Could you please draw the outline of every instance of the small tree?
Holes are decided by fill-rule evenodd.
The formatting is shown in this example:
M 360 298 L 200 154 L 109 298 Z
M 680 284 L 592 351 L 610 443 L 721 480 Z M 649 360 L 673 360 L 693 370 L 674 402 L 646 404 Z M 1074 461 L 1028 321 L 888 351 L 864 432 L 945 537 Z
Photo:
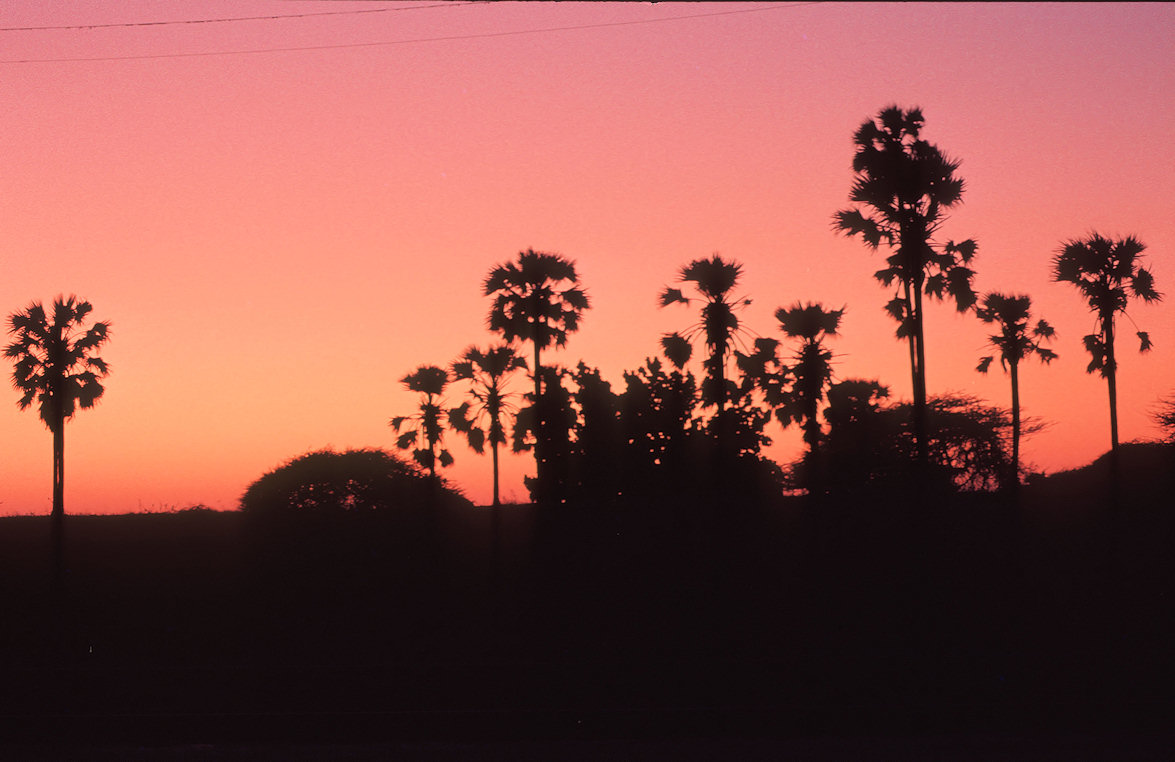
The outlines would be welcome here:
M 448 381 L 448 374 L 445 369 L 435 366 L 420 366 L 417 370 L 402 378 L 401 382 L 408 390 L 422 395 L 417 415 L 393 417 L 389 423 L 398 435 L 396 446 L 402 450 L 413 449 L 413 458 L 428 471 L 433 480 L 437 480 L 436 468 L 438 461 L 442 467 L 448 467 L 454 462 L 451 454 L 442 447 L 443 429 L 441 396 Z M 407 430 L 401 433 L 401 428 L 407 425 Z
M 499 486 L 499 446 L 507 442 L 504 417 L 516 409 L 508 399 L 512 396 L 505 388 L 511 374 L 518 370 L 528 368 L 525 359 L 517 355 L 509 344 L 501 344 L 484 351 L 470 346 L 452 366 L 453 379 L 470 381 L 468 394 L 473 400 L 449 411 L 450 426 L 465 436 L 471 448 L 481 455 L 487 439 L 491 446 L 493 474 L 493 507 L 500 507 Z
M 1018 370 L 1020 362 L 1028 356 L 1035 355 L 1043 362 L 1047 364 L 1057 357 L 1056 353 L 1042 346 L 1042 342 L 1050 341 L 1055 335 L 1054 329 L 1043 319 L 1037 321 L 1035 326 L 1029 329 L 1031 301 L 1027 295 L 1009 296 L 996 292 L 991 292 L 985 296 L 976 314 L 984 323 L 997 325 L 1000 332 L 989 337 L 989 344 L 998 351 L 1002 367 L 1010 374 L 1012 390 L 1012 473 L 1014 486 L 1019 484 L 1021 423 Z M 976 367 L 979 372 L 987 373 L 994 356 L 984 356 Z
M 1152 418 L 1155 423 L 1163 432 L 1163 439 L 1168 442 L 1175 443 L 1175 394 L 1170 394 L 1160 399 L 1157 404 L 1156 408 L 1152 414 Z
M 818 472 L 815 464 L 821 433 L 818 409 L 832 378 L 831 353 L 823 344 L 825 337 L 836 336 L 844 310 L 827 310 L 818 303 L 802 304 L 798 302 L 789 308 L 776 310 L 775 316 L 784 334 L 790 338 L 800 339 L 800 345 L 793 355 L 794 362 L 789 369 L 794 380 L 790 391 L 786 393 L 784 405 L 777 409 L 777 417 L 785 426 L 794 421 L 802 425 L 804 433 L 803 438 L 809 449 L 809 458 Z
M 1053 260 L 1054 281 L 1072 283 L 1084 297 L 1095 316 L 1095 332 L 1083 337 L 1084 346 L 1092 357 L 1086 372 L 1099 371 L 1108 382 L 1111 431 L 1111 451 L 1116 459 L 1118 449 L 1118 418 L 1117 413 L 1115 341 L 1115 316 L 1119 313 L 1125 314 L 1128 298 L 1127 288 L 1136 297 L 1147 303 L 1161 301 L 1161 295 L 1155 288 L 1153 274 L 1138 263 L 1146 247 L 1132 236 L 1114 241 L 1094 233 L 1083 239 L 1073 239 L 1065 242 Z M 1141 352 L 1147 352 L 1152 346 L 1148 333 L 1137 330 Z

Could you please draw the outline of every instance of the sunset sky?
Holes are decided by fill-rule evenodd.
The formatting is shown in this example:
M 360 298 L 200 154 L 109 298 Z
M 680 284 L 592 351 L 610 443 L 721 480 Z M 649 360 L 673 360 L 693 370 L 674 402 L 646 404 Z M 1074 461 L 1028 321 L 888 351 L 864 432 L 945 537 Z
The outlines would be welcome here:
M 1094 322 L 1075 289 L 1050 280 L 1050 259 L 1062 241 L 1091 232 L 1141 238 L 1160 292 L 1175 293 L 1175 4 L 542 3 L 200 2 L 46 3 L 18 0 L 0 5 L 0 156 L 0 309 L 5 317 L 35 301 L 75 292 L 113 324 L 106 394 L 95 409 L 79 413 L 66 429 L 66 512 L 78 514 L 162 510 L 200 504 L 229 510 L 253 478 L 295 456 L 322 447 L 395 447 L 389 417 L 411 413 L 416 400 L 397 380 L 420 364 L 448 364 L 469 344 L 490 344 L 481 282 L 489 269 L 528 247 L 572 257 L 594 304 L 566 349 L 547 356 L 572 367 L 582 358 L 622 391 L 622 374 L 658 353 L 658 338 L 691 322 L 685 307 L 657 308 L 657 295 L 687 261 L 716 252 L 744 263 L 745 322 L 757 335 L 780 337 L 773 311 L 801 299 L 847 308 L 835 350 L 837 378 L 878 377 L 900 399 L 911 395 L 907 355 L 882 307 L 893 295 L 872 278 L 885 256 L 832 232 L 832 214 L 847 205 L 855 128 L 888 104 L 923 107 L 926 138 L 960 161 L 967 190 L 941 237 L 978 239 L 976 289 L 1022 292 L 1057 330 L 1059 361 L 1022 370 L 1022 404 L 1050 428 L 1024 442 L 1024 460 L 1047 472 L 1084 465 L 1109 448 L 1107 392 L 1080 343 Z M 1158 305 L 1131 304 L 1129 314 L 1156 347 L 1140 356 L 1129 319 L 1120 326 L 1120 439 L 1154 438 L 1153 405 L 1175 389 L 1175 294 Z M 6 360 L 0 392 L 0 513 L 48 513 L 51 500 L 51 436 L 34 411 L 19 412 Z M 966 392 L 1008 406 L 1010 383 L 997 367 L 986 377 L 974 372 L 989 330 L 972 316 L 935 304 L 927 317 L 929 393 Z M 477 502 L 490 500 L 490 463 L 453 438 L 454 466 L 445 474 Z M 526 455 L 504 463 L 503 499 L 523 500 Z M 774 456 L 785 462 L 800 452 L 800 434 L 772 425 Z M 189 24 L 148 23 L 322 14 Z

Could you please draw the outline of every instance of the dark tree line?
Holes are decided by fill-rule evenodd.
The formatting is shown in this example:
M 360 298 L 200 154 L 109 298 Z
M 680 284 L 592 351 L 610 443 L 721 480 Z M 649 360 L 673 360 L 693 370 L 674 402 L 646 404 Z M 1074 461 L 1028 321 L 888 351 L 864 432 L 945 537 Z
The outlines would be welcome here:
M 887 404 L 888 390 L 875 379 L 836 380 L 828 338 L 837 336 L 844 311 L 801 301 L 775 312 L 782 334 L 794 343 L 787 350 L 778 339 L 752 336 L 738 314 L 751 301 L 739 291 L 743 264 L 716 254 L 688 262 L 658 297 L 661 307 L 678 304 L 697 310 L 687 328 L 660 337 L 662 355 L 623 375 L 624 389 L 615 389 L 583 361 L 574 369 L 542 364 L 542 350 L 565 346 L 591 304 L 570 258 L 529 249 L 489 271 L 483 293 L 492 299 L 487 326 L 503 338 L 497 374 L 475 381 L 467 357 L 454 365 L 451 378 L 474 382 L 468 401 L 450 411 L 449 422 L 480 453 L 488 434 L 468 419 L 472 404 L 489 422 L 489 442 L 535 453 L 535 476 L 525 478 L 533 499 L 547 504 L 578 498 L 597 500 L 649 492 L 799 489 L 820 492 L 899 479 L 948 483 L 963 490 L 1017 486 L 1022 478 L 1020 438 L 1041 426 L 1023 421 L 1019 379 L 1022 361 L 1031 356 L 1050 363 L 1058 354 L 1043 345 L 1055 339 L 1055 330 L 1044 319 L 1031 323 L 1031 299 L 1027 295 L 974 291 L 976 241 L 941 238 L 949 211 L 961 203 L 966 184 L 958 174 L 960 163 L 923 138 L 922 110 L 890 106 L 864 122 L 854 135 L 852 206 L 834 214 L 834 229 L 891 252 L 874 277 L 895 292 L 886 307 L 909 354 L 913 399 L 910 403 Z M 1127 289 L 1149 303 L 1160 299 L 1150 272 L 1138 264 L 1144 246 L 1132 237 L 1113 242 L 1096 233 L 1063 243 L 1053 262 L 1055 281 L 1077 285 L 1096 316 L 1096 331 L 1083 339 L 1093 359 L 1087 370 L 1102 372 L 1109 385 L 1112 449 L 1118 449 L 1114 316 L 1125 310 Z M 948 301 L 997 329 L 988 340 L 1011 380 L 1011 412 L 967 396 L 932 397 L 928 394 L 925 300 Z M 770 439 L 764 429 L 771 419 L 801 428 L 806 450 L 786 473 L 761 454 Z M 403 434 L 397 444 L 416 448 L 417 461 L 428 467 L 449 457 L 440 447 L 440 404 L 425 396 L 420 413 L 436 424 L 424 439 Z M 514 409 L 507 383 L 512 372 L 527 368 L 513 347 L 525 345 L 533 353 L 532 389 Z M 696 350 L 701 352 L 701 378 L 686 370 Z M 982 358 L 977 369 L 986 374 L 996 354 Z M 1139 331 L 1142 351 L 1151 347 L 1147 333 Z M 499 504 L 495 445 L 494 504 Z

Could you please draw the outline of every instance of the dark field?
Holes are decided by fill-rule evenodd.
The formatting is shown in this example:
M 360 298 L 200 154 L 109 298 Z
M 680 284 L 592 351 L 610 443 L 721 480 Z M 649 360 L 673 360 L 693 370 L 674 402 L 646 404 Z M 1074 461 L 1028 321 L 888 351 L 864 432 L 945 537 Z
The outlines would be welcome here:
M 66 742 L 134 758 L 133 749 L 199 747 L 227 756 L 261 748 L 290 757 L 415 756 L 429 758 L 766 757 L 955 756 L 1145 756 L 1167 750 L 1175 700 L 1175 563 L 1171 449 L 1127 447 L 1121 488 L 1115 492 L 1097 465 L 1030 485 L 1017 496 L 956 496 L 931 500 L 928 511 L 909 510 L 892 492 L 833 503 L 794 498 L 755 508 L 737 504 L 565 506 L 542 515 L 530 506 L 505 507 L 496 544 L 490 509 L 449 509 L 425 521 L 353 520 L 281 533 L 250 525 L 241 514 L 201 512 L 68 518 L 64 589 L 52 587 L 47 517 L 0 519 L 0 724 L 6 744 L 27 752 Z

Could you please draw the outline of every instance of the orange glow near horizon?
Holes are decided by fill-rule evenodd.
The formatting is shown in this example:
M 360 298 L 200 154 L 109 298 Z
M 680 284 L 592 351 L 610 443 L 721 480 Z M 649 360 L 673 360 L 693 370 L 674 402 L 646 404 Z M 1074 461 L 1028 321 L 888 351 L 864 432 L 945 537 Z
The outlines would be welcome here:
M 433 2 L 369 4 L 410 11 L 163 26 L 1 32 L 0 73 L 6 103 L 0 207 L 0 307 L 5 317 L 35 301 L 75 292 L 113 324 L 105 397 L 66 426 L 66 512 L 110 513 L 187 507 L 232 508 L 249 482 L 292 457 L 326 446 L 395 448 L 389 417 L 411 413 L 416 401 L 397 381 L 420 364 L 448 365 L 469 344 L 491 344 L 481 283 L 490 268 L 529 246 L 573 258 L 593 304 L 567 348 L 544 356 L 571 367 L 582 359 L 622 391 L 623 375 L 659 352 L 658 337 L 689 322 L 684 308 L 657 309 L 656 296 L 688 261 L 717 251 L 744 264 L 742 291 L 754 301 L 741 315 L 753 332 L 780 338 L 772 312 L 801 299 L 847 308 L 840 337 L 832 340 L 837 378 L 877 377 L 901 400 L 911 395 L 907 355 L 882 307 L 892 295 L 871 277 L 885 257 L 831 231 L 831 214 L 847 206 L 853 131 L 885 105 L 922 106 L 926 138 L 960 161 L 967 192 L 940 237 L 978 240 L 976 288 L 1029 294 L 1034 312 L 1058 329 L 1053 365 L 1027 364 L 1020 375 L 1025 412 L 1050 424 L 1023 444 L 1025 462 L 1047 472 L 1080 467 L 1109 448 L 1106 382 L 1087 373 L 1082 339 L 1094 322 L 1074 288 L 1050 282 L 1050 261 L 1061 241 L 1090 233 L 1141 238 L 1160 292 L 1175 292 L 1174 156 L 1175 4 L 885 4 L 503 3 L 433 6 Z M 1175 321 L 1170 297 L 1159 305 L 1132 304 L 1120 327 L 1120 440 L 1153 438 L 1152 405 L 1175 390 Z M 0 27 L 69 26 L 340 11 L 338 3 L 252 1 L 80 6 L 14 2 L 0 8 Z M 0 514 L 49 513 L 52 438 L 33 411 L 18 412 L 6 362 L 0 406 Z M 927 361 L 930 394 L 959 390 L 1007 407 L 1011 388 L 997 364 L 986 377 L 974 372 L 989 330 L 973 317 L 936 304 L 928 310 Z M 456 464 L 444 474 L 478 503 L 490 500 L 490 462 L 450 436 Z M 534 467 L 526 454 L 503 459 L 503 499 L 525 501 L 521 478 Z M 800 433 L 772 425 L 772 456 L 785 463 L 800 452 Z M 1153 337 L 1154 351 L 1140 356 L 1130 318 Z

